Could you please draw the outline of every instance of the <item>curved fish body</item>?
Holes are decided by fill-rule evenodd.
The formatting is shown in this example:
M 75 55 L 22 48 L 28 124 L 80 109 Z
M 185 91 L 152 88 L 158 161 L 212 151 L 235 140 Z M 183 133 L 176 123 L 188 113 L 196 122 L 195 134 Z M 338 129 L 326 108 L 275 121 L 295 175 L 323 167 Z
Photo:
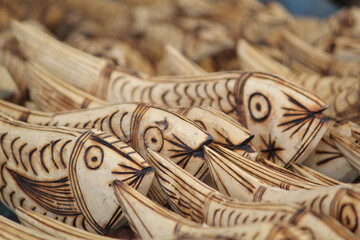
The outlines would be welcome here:
M 308 208 L 295 204 L 261 203 L 245 202 L 241 202 L 224 195 L 201 182 L 185 172 L 170 161 L 155 152 L 149 150 L 147 160 L 152 164 L 162 188 L 167 195 L 167 199 L 171 207 L 179 214 L 187 218 L 201 223 L 203 222 L 211 226 L 223 227 L 232 226 L 240 226 L 250 223 L 264 223 L 264 222 L 293 224 L 300 228 L 309 230 L 316 239 L 351 239 L 357 237 L 331 217 L 318 214 Z
M 30 89 L 31 98 L 45 111 L 65 111 L 82 108 L 90 108 L 103 106 L 107 104 L 106 102 L 91 96 L 56 78 L 48 74 L 41 67 L 34 65 L 30 65 L 28 75 L 31 80 Z M 250 141 L 252 140 L 253 134 L 236 121 L 220 111 L 209 107 L 194 106 L 188 107 L 174 107 L 168 109 L 174 111 L 196 123 L 200 127 L 210 134 L 214 140 L 214 144 L 225 146 L 236 151 L 241 154 L 250 158 L 254 158 L 256 153 Z M 7 112 L 11 112 L 11 107 L 5 107 Z M 67 99 L 62 103 L 56 99 Z M 198 135 L 195 130 L 193 133 L 189 132 L 189 134 Z M 163 108 L 165 112 L 169 112 L 165 106 Z M 187 141 L 187 139 L 182 139 L 182 141 Z M 184 126 L 188 123 L 183 122 Z M 162 119 L 156 121 L 164 121 Z M 13 113 L 17 116 L 19 114 Z M 55 104 L 50 103 L 55 102 Z
M 178 215 L 165 208 L 154 203 L 138 192 L 128 187 L 120 181 L 114 181 L 113 185 L 114 190 L 119 202 L 125 211 L 131 227 L 141 239 L 217 239 L 221 238 L 230 239 L 237 239 L 248 238 L 260 240 L 261 239 L 281 239 L 285 238 L 296 239 L 315 239 L 313 235 L 305 229 L 301 229 L 297 227 L 287 224 L 276 224 L 267 222 L 261 223 L 249 223 L 241 226 L 227 227 L 209 227 L 193 222 Z
M 19 207 L 15 209 L 16 216 L 20 219 L 21 223 L 27 227 L 49 235 L 58 238 L 69 240 L 113 240 L 113 238 L 106 237 L 91 233 L 68 225 L 33 211 Z
M 309 207 L 316 212 L 332 217 L 342 224 L 357 235 L 360 236 L 360 227 L 357 220 L 360 216 L 360 188 L 357 184 L 351 185 L 344 185 L 321 187 L 310 190 L 287 191 L 282 189 L 269 186 L 242 170 L 222 155 L 208 148 L 205 148 L 205 155 L 212 176 L 219 191 L 242 201 L 257 202 L 286 203 L 295 203 Z
M 167 110 L 154 105 L 149 105 L 140 103 L 114 104 L 96 108 L 53 113 L 48 113 L 36 111 L 32 111 L 23 107 L 0 100 L 1 112 L 2 112 L 16 119 L 35 124 L 50 126 L 63 126 L 84 129 L 97 129 L 109 134 L 130 145 L 136 152 L 145 157 L 147 147 L 151 149 L 165 155 L 196 177 L 200 178 L 207 173 L 207 169 L 203 155 L 203 146 L 210 144 L 212 141 L 212 137 L 193 122 L 172 111 Z
M 313 149 L 327 128 L 327 119 L 320 113 L 327 108 L 326 104 L 321 100 L 298 86 L 278 77 L 269 74 L 254 72 L 233 72 L 215 73 L 198 76 L 181 76 L 152 78 L 142 74 L 133 73 L 105 61 L 76 50 L 59 42 L 42 32 L 24 23 L 13 22 L 12 29 L 30 60 L 44 68 L 52 74 L 81 88 L 89 93 L 112 102 L 122 102 L 137 101 L 169 106 L 194 105 L 209 106 L 222 111 L 235 118 L 255 135 L 254 146 L 257 150 L 278 164 L 287 166 L 291 162 L 301 162 Z
M 316 94 L 320 97 L 325 100 L 329 107 L 326 114 L 336 119 L 339 118 L 358 122 L 360 115 L 358 110 L 359 108 L 359 98 L 360 86 L 358 78 L 350 77 L 343 78 L 335 76 L 322 76 L 317 74 L 299 73 L 293 71 L 286 66 L 281 64 L 244 40 L 240 40 L 237 47 L 237 55 L 241 62 L 243 68 L 249 70 L 271 72 L 282 76 L 297 83 Z
M 13 120 L 0 115 L 0 199 L 12 210 L 19 206 L 24 208 L 33 210 L 66 223 L 85 230 L 102 234 L 117 228 L 125 221 L 122 210 L 116 202 L 115 197 L 110 185 L 113 180 L 121 180 L 145 194 L 149 189 L 154 174 L 152 168 L 146 163 L 144 159 L 129 146 L 118 139 L 98 130 L 84 130 L 61 127 L 53 127 L 34 125 Z
M 0 238 L 3 240 L 16 240 L 14 239 L 21 240 L 55 240 L 59 238 L 52 237 L 52 236 L 29 228 L 15 222 L 3 216 L 0 216 Z

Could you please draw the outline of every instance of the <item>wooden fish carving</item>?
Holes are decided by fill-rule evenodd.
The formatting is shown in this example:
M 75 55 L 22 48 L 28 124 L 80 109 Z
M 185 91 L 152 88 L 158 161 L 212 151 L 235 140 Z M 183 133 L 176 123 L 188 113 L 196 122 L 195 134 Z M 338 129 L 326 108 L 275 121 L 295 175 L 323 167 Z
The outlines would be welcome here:
M 1 116 L 0 121 L 0 198 L 10 209 L 14 209 L 18 206 L 33 210 L 82 229 L 103 234 L 119 226 L 124 221 L 122 210 L 114 201 L 114 195 L 109 185 L 115 179 L 121 180 L 142 192 L 147 193 L 153 177 L 153 170 L 132 148 L 118 139 L 100 131 L 32 125 L 20 122 Z M 102 207 L 98 207 L 100 202 Z
M 303 85 L 325 99 L 329 105 L 329 109 L 327 113 L 330 117 L 352 120 L 358 122 L 360 114 L 359 110 L 359 100 L 360 85 L 358 79 L 354 78 L 324 77 L 316 74 L 296 73 L 285 66 L 277 62 L 253 46 L 244 41 L 240 41 L 238 45 L 238 55 L 244 68 L 256 70 L 269 71 L 285 76 Z M 330 132 L 336 132 L 349 138 L 352 134 L 351 126 L 346 126 L 350 123 L 338 122 L 331 122 L 328 131 L 326 132 L 313 153 L 309 154 L 309 159 L 305 160 L 304 164 L 318 171 L 335 179 L 350 182 L 354 180 L 358 174 L 348 162 L 349 160 L 335 144 L 330 137 Z
M 351 239 L 356 236 L 332 218 L 315 213 L 308 208 L 297 205 L 285 203 L 281 204 L 271 203 L 264 203 L 242 202 L 224 195 L 196 179 L 187 173 L 167 159 L 153 151 L 149 150 L 147 159 L 151 164 L 162 187 L 167 196 L 167 199 L 171 207 L 179 214 L 187 218 L 201 223 L 203 222 L 211 226 L 225 227 L 230 226 L 242 226 L 249 223 L 262 223 L 266 222 L 279 223 L 286 223 L 293 224 L 312 233 L 316 239 Z
M 153 103 L 168 106 L 191 105 L 201 105 L 216 108 L 237 119 L 255 135 L 254 144 L 255 148 L 270 154 L 279 165 L 286 165 L 290 162 L 300 162 L 309 154 L 321 137 L 327 126 L 327 119 L 320 113 L 327 108 L 324 102 L 301 88 L 281 78 L 269 74 L 253 72 L 232 72 L 208 74 L 200 76 L 164 77 L 153 78 L 140 74 L 135 74 L 111 64 L 105 61 L 83 53 L 61 43 L 32 27 L 23 23 L 13 22 L 12 28 L 16 36 L 20 41 L 30 60 L 42 66 L 48 71 L 62 79 L 72 83 L 90 93 L 112 102 L 122 102 L 137 101 Z M 55 61 L 57 64 L 48 64 Z
M 300 73 L 292 71 L 286 66 L 279 63 L 261 51 L 244 40 L 240 40 L 237 47 L 237 54 L 243 69 L 271 72 L 285 77 L 301 85 L 310 90 L 326 101 L 329 106 L 327 113 L 327 115 L 336 119 L 339 118 L 347 120 L 351 120 L 355 122 L 359 121 L 360 114 L 358 110 L 359 106 L 358 95 L 359 97 L 360 85 L 358 79 L 353 77 L 342 78 L 334 76 L 323 76 L 316 74 Z
M 213 227 L 203 226 L 182 217 L 174 213 L 169 210 L 154 203 L 138 192 L 128 187 L 120 181 L 113 181 L 114 190 L 119 202 L 125 211 L 131 227 L 141 239 L 217 239 L 221 238 L 228 239 L 235 239 L 248 238 L 260 240 L 261 239 L 281 239 L 285 238 L 308 239 L 315 239 L 311 232 L 306 229 L 302 229 L 291 225 L 265 222 L 261 223 L 249 223 L 241 226 L 229 227 Z
M 28 67 L 28 75 L 30 80 L 31 78 L 29 89 L 31 97 L 43 110 L 52 112 L 72 110 L 82 108 L 90 108 L 103 106 L 108 103 L 83 92 L 66 83 L 61 81 L 48 73 L 35 64 Z M 257 154 L 251 143 L 253 134 L 232 118 L 218 110 L 209 107 L 199 106 L 190 106 L 188 107 L 178 107 L 166 108 L 176 112 L 192 121 L 212 135 L 215 144 L 221 145 L 233 150 L 240 154 L 251 158 L 255 158 Z M 61 103 L 56 99 L 65 99 Z M 9 110 L 9 107 L 3 107 Z M 54 102 L 54 104 L 49 104 Z
M 208 148 L 205 148 L 205 154 L 211 174 L 220 192 L 226 194 L 243 201 L 258 202 L 287 203 L 297 203 L 306 206 L 319 213 L 332 217 L 337 220 L 346 227 L 357 235 L 360 235 L 360 228 L 358 224 L 360 201 L 360 188 L 357 184 L 351 185 L 343 185 L 323 187 L 310 190 L 306 190 L 288 191 L 266 185 L 258 179 L 248 174 L 242 170 L 223 156 Z

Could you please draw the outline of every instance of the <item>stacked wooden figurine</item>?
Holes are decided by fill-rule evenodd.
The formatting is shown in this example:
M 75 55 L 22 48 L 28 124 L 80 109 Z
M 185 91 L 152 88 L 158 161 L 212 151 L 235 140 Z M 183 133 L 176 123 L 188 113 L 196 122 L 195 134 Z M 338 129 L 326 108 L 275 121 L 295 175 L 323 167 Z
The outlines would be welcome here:
M 357 183 L 360 169 L 360 83 L 358 66 L 360 62 L 360 11 L 357 7 L 345 9 L 324 20 L 294 18 L 280 5 L 273 3 L 264 5 L 254 0 L 224 1 L 193 0 L 149 1 L 72 0 L 67 1 L 43 0 L 8 1 L 0 0 L 0 14 L 4 17 L 0 23 L 0 159 L 0 201 L 16 214 L 21 224 L 0 216 L 0 239 L 108 239 L 117 238 L 168 239 L 360 239 L 360 187 Z

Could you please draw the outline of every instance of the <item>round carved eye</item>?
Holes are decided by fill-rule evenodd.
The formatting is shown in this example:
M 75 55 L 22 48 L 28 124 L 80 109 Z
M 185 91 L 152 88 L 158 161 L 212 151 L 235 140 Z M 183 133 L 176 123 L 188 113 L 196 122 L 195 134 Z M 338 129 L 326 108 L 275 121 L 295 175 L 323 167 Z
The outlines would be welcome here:
M 253 93 L 250 97 L 248 106 L 251 118 L 257 122 L 261 122 L 267 119 L 269 115 L 271 110 L 271 106 L 270 102 L 266 96 L 260 93 Z
M 144 143 L 146 148 L 149 148 L 155 151 L 159 152 L 162 150 L 164 142 L 163 135 L 161 131 L 158 127 L 150 127 L 146 129 L 144 133 Z
M 358 223 L 357 212 L 353 204 L 349 203 L 342 205 L 340 211 L 339 220 L 344 226 L 352 231 L 354 231 L 357 229 Z
M 85 155 L 84 157 L 85 163 L 88 169 L 94 170 L 98 169 L 101 165 L 103 161 L 104 155 L 103 150 L 98 146 L 89 146 L 85 151 Z

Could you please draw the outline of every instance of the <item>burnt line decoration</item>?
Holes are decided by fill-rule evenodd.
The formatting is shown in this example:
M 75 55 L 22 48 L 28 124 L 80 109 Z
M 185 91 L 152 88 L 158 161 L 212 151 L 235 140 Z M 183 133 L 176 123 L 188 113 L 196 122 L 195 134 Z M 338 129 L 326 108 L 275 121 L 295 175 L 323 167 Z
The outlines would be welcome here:
M 122 180 L 131 187 L 137 189 L 145 194 L 149 189 L 153 175 L 153 169 L 130 147 L 116 138 L 100 131 L 34 125 L 17 121 L 1 115 L 0 120 L 1 149 L 0 154 L 1 173 L 0 188 L 0 199 L 12 210 L 19 206 L 24 208 L 33 210 L 84 230 L 104 234 L 118 227 L 124 221 L 124 216 L 120 207 L 116 203 L 115 197 L 109 184 L 116 179 Z M 135 175 L 134 179 L 128 175 Z M 98 207 L 101 201 L 102 206 Z
M 260 137 L 264 145 L 264 147 L 260 150 L 266 158 L 274 163 L 281 162 L 285 164 L 285 161 L 279 156 L 278 152 L 280 152 L 284 150 L 284 149 L 278 146 L 277 146 L 275 138 L 273 141 L 270 134 L 267 139 L 266 141 L 262 135 L 260 135 Z
M 326 109 L 326 104 L 321 100 L 298 86 L 278 77 L 269 74 L 254 72 L 235 72 L 214 73 L 197 76 L 150 77 L 140 73 L 134 73 L 106 61 L 79 51 L 59 42 L 42 32 L 26 24 L 13 21 L 12 30 L 23 47 L 30 60 L 39 65 L 52 74 L 92 94 L 108 101 L 120 103 L 134 101 L 153 103 L 167 106 L 190 105 L 198 105 L 209 106 L 222 111 L 237 119 L 255 135 L 253 142 L 257 150 L 261 144 L 261 140 L 257 137 L 260 133 L 276 137 L 280 146 L 285 149 L 281 154 L 281 158 L 294 162 L 301 162 L 315 146 L 327 128 L 327 124 L 318 125 L 319 122 L 323 122 L 324 116 L 319 114 L 310 129 L 307 137 L 302 140 L 305 129 L 301 130 L 290 138 L 291 133 L 281 131 L 280 127 L 273 127 L 283 122 L 283 108 L 290 107 L 292 103 L 280 93 L 284 92 L 300 101 L 304 106 L 313 112 L 320 112 Z M 253 93 L 260 93 L 267 97 L 271 105 L 271 113 L 262 122 L 258 122 L 251 118 L 248 108 L 249 98 Z M 54 59 L 57 64 L 49 64 L 48 59 Z M 58 53 L 56 59 L 50 56 L 56 52 Z M 266 106 L 261 106 L 261 109 L 266 109 Z M 78 69 L 87 70 L 83 72 Z M 252 108 L 252 112 L 257 110 Z
M 353 77 L 322 76 L 317 74 L 301 73 L 293 71 L 286 66 L 278 62 L 262 51 L 244 40 L 238 41 L 237 52 L 237 57 L 241 60 L 242 68 L 250 70 L 271 72 L 285 77 L 305 87 L 313 92 L 324 100 L 325 100 L 329 108 L 326 114 L 334 118 L 339 118 L 359 122 L 359 97 L 360 85 L 358 79 Z
M 167 196 L 167 199 L 171 207 L 178 213 L 184 217 L 200 223 L 205 223 L 211 226 L 221 227 L 236 226 L 240 227 L 250 223 L 257 223 L 272 222 L 293 224 L 300 228 L 307 229 L 314 235 L 316 239 L 330 238 L 339 239 L 350 239 L 355 236 L 334 219 L 314 212 L 308 208 L 296 204 L 280 203 L 256 203 L 239 201 L 224 195 L 196 179 L 187 173 L 167 159 L 154 151 L 149 150 L 147 159 L 152 165 L 156 173 L 156 176 Z
M 95 128 L 103 131 L 117 138 L 114 142 L 119 141 L 125 142 L 141 155 L 145 156 L 148 147 L 165 155 L 180 165 L 187 171 L 196 177 L 202 179 L 208 174 L 208 171 L 203 154 L 203 146 L 210 144 L 212 141 L 212 136 L 210 135 L 193 122 L 186 118 L 170 110 L 164 109 L 155 105 L 150 105 L 138 103 L 121 104 L 109 105 L 92 109 L 62 112 L 58 113 L 47 113 L 34 111 L 0 100 L 1 111 L 17 119 L 27 113 L 27 122 L 37 124 L 51 126 L 65 126 L 79 128 Z M 157 198 L 160 203 L 165 203 L 165 201 L 161 196 L 161 189 L 155 189 L 157 187 L 152 185 L 149 194 L 152 198 Z M 252 136 L 247 132 L 243 133 L 243 127 L 237 127 L 237 132 L 241 134 L 238 136 L 233 135 L 236 140 L 243 138 L 244 142 Z M 129 176 L 133 181 L 141 179 L 143 175 L 134 173 Z M 93 152 L 97 152 L 97 148 L 93 148 Z
M 244 157 L 242 157 L 230 150 L 219 146 L 210 147 L 211 149 L 225 157 L 230 161 L 240 168 L 244 171 L 260 180 L 265 183 L 272 186 L 281 188 L 287 190 L 312 189 L 317 188 L 322 186 L 309 180 L 302 179 L 292 173 L 290 174 L 286 172 L 280 172 L 266 166 L 257 162 L 252 161 Z
M 332 186 L 336 185 L 345 184 L 341 182 L 331 178 L 318 172 L 317 171 L 306 166 L 301 164 L 291 164 L 291 169 L 295 172 L 314 181 L 316 181 L 321 184 L 325 184 L 327 186 Z
M 66 239 L 73 239 L 75 238 L 79 240 L 109 240 L 113 239 L 88 232 L 68 225 L 53 219 L 46 216 L 30 210 L 19 207 L 15 210 L 16 216 L 20 219 L 21 223 L 27 227 L 47 234 L 54 237 L 58 238 L 60 237 Z
M 194 238 L 219 239 L 219 238 L 236 239 L 248 237 L 254 239 L 273 239 L 278 237 L 282 238 L 291 237 L 307 238 L 314 239 L 314 235 L 306 229 L 301 229 L 292 225 L 288 224 L 264 222 L 262 223 L 249 223 L 243 226 L 227 227 L 205 227 L 198 223 L 195 223 L 176 214 L 165 208 L 154 203 L 138 192 L 128 187 L 120 181 L 114 181 L 113 185 L 115 193 L 120 204 L 123 208 L 129 221 L 131 227 L 137 234 L 140 239 L 171 239 Z
M 360 188 L 356 184 L 352 185 L 342 185 L 323 187 L 310 190 L 305 190 L 289 191 L 273 187 L 265 184 L 255 177 L 247 173 L 220 154 L 208 148 L 205 148 L 205 155 L 212 176 L 220 192 L 225 193 L 233 197 L 242 201 L 253 202 L 290 203 L 294 203 L 309 207 L 315 212 L 326 215 L 335 219 L 357 235 L 360 235 L 360 227 L 358 223 L 359 214 L 357 209 L 360 209 Z M 346 207 L 346 211 L 342 208 Z
M 215 144 L 224 144 L 231 149 L 235 149 L 238 153 L 251 158 L 255 158 L 257 154 L 250 142 L 254 136 L 236 121 L 221 112 L 208 107 L 181 107 L 169 109 L 176 111 L 187 118 L 198 123 L 201 121 L 200 127 L 202 127 L 213 136 Z M 43 70 L 35 66 L 29 66 L 29 73 L 31 82 L 35 87 L 30 86 L 30 92 L 37 91 L 41 91 L 35 93 L 36 98 L 35 102 L 39 104 L 51 102 L 52 100 L 56 101 L 57 97 L 50 99 L 45 99 L 41 93 L 42 87 L 36 84 L 39 81 L 47 86 L 46 93 L 54 92 L 49 96 L 57 96 L 62 95 L 69 99 L 79 107 L 87 98 L 86 94 L 80 94 L 80 91 L 64 83 L 61 84 L 53 78 L 46 78 Z M 23 114 L 12 110 L 16 109 L 20 112 L 26 112 L 26 110 L 14 105 L 9 106 L 9 103 L 1 102 L 3 108 L 6 113 L 16 118 Z M 131 144 L 130 139 L 129 132 L 125 132 L 128 125 L 124 124 L 120 124 L 121 132 L 117 136 L 127 143 Z M 121 123 L 126 123 L 133 110 L 129 112 L 124 112 L 120 120 Z M 109 122 L 99 117 L 93 121 L 92 127 L 97 127 L 99 121 L 101 124 Z M 35 116 L 40 117 L 45 114 L 39 112 L 32 112 L 31 117 L 28 117 L 28 121 L 34 120 Z M 202 177 L 206 175 L 206 167 L 203 163 L 198 175 Z M 167 123 L 161 117 L 157 122 L 165 127 Z M 46 110 L 55 111 L 58 108 L 48 108 L 53 105 L 46 105 Z M 96 100 L 96 104 L 101 106 L 106 103 L 100 100 Z M 109 121 L 113 119 L 115 113 L 109 113 Z M 79 127 L 83 127 L 85 123 L 81 123 L 73 125 Z M 77 112 L 80 116 L 88 111 L 82 112 Z M 58 121 L 60 125 L 65 124 L 61 121 Z M 66 105 L 62 110 L 68 109 Z M 79 116 L 79 120 L 84 118 Z M 92 102 L 95 103 L 95 97 Z M 107 127 L 102 129 L 106 131 Z M 164 151 L 161 153 L 167 155 Z M 125 136 L 124 140 L 121 135 Z M 206 115 L 206 119 L 202 118 Z M 187 141 L 190 139 L 182 139 Z M 86 125 L 91 127 L 91 124 Z M 48 88 L 52 89 L 50 92 Z M 183 123 L 185 126 L 187 123 Z M 115 124 L 113 128 L 117 126 Z
M 348 121 L 338 122 L 332 121 L 330 126 L 317 146 L 314 151 L 310 154 L 309 158 L 304 161 L 303 164 L 308 167 L 317 171 L 329 177 L 342 182 L 353 182 L 358 175 L 358 171 L 355 167 L 351 165 L 351 161 L 347 155 L 345 155 L 346 150 L 335 144 L 333 137 L 332 139 L 330 134 L 335 133 L 342 137 L 344 141 L 354 141 L 354 133 L 352 125 L 356 125 L 357 124 Z M 356 150 L 359 146 L 353 146 L 351 149 L 351 156 L 356 156 Z

